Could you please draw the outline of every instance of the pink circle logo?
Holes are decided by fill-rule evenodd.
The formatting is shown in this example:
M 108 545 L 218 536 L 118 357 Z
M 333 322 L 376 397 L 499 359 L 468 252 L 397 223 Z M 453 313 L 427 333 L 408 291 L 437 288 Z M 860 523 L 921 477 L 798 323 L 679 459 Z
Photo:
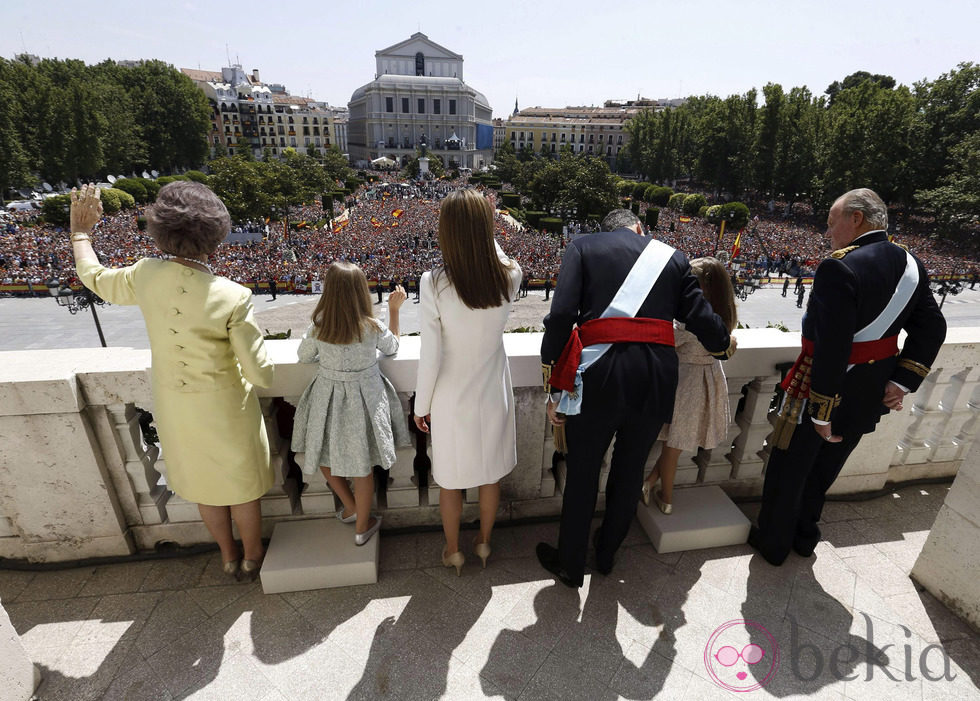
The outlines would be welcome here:
M 771 681 L 779 665 L 779 648 L 774 638 L 765 627 L 754 621 L 739 619 L 726 622 L 713 632 L 704 650 L 704 665 L 712 679 L 719 687 L 736 692 L 748 692 L 760 689 Z M 747 637 L 754 638 L 755 642 L 746 642 Z

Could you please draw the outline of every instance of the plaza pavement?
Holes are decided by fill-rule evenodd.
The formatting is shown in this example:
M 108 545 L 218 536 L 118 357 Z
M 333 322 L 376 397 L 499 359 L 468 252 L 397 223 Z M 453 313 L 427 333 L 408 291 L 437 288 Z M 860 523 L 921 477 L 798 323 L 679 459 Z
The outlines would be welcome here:
M 266 596 L 257 584 L 237 584 L 222 575 L 218 552 L 39 572 L 0 570 L 0 599 L 44 677 L 38 699 L 198 699 L 270 701 L 320 699 L 673 699 L 694 701 L 741 698 L 961 701 L 980 698 L 980 643 L 975 632 L 927 593 L 919 591 L 908 575 L 947 492 L 947 484 L 908 486 L 867 501 L 829 501 L 824 513 L 824 539 L 811 559 L 792 555 L 780 569 L 767 564 L 746 545 L 659 555 L 635 522 L 610 577 L 588 571 L 585 586 L 577 592 L 555 582 L 537 563 L 532 551 L 539 540 L 556 542 L 556 523 L 504 526 L 495 530 L 492 555 L 484 571 L 471 554 L 460 577 L 440 566 L 441 532 L 382 533 L 379 583 L 373 585 Z M 767 653 L 757 665 L 706 666 L 705 649 L 723 623 L 744 619 L 755 623 L 727 628 L 724 641 L 739 651 L 752 641 Z M 742 696 L 720 687 L 715 678 L 737 688 L 765 685 Z M 742 509 L 752 517 L 758 504 L 747 503 Z

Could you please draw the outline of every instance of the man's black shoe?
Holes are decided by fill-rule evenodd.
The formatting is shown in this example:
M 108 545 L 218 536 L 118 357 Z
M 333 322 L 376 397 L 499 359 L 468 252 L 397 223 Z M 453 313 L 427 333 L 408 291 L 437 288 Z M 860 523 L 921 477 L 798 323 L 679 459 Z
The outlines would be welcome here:
M 536 547 L 536 554 L 540 564 L 549 572 L 555 576 L 562 584 L 571 588 L 577 588 L 581 586 L 581 582 L 576 583 L 572 579 L 561 566 L 558 552 L 556 548 L 545 543 L 538 543 Z
M 747 543 L 753 548 L 770 564 L 774 566 L 781 566 L 785 558 L 777 559 L 772 557 L 766 552 L 761 543 L 761 532 L 757 526 L 751 525 Z
M 599 542 L 601 529 L 597 529 L 594 533 L 593 538 L 593 545 L 596 556 L 596 568 L 599 573 L 603 575 L 609 575 L 613 568 L 613 563 L 609 561 L 608 565 L 604 564 L 599 553 Z

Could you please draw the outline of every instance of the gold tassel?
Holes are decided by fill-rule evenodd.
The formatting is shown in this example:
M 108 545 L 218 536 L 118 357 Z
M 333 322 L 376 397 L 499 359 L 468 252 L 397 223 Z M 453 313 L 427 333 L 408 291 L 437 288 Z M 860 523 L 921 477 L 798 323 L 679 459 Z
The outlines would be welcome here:
M 804 404 L 804 400 L 787 397 L 783 407 L 776 419 L 772 440 L 774 447 L 785 450 L 789 448 L 790 442 L 798 422 L 798 418 L 802 409 Z
M 563 455 L 567 454 L 567 444 L 564 425 L 553 425 L 553 437 L 555 448 L 555 450 Z

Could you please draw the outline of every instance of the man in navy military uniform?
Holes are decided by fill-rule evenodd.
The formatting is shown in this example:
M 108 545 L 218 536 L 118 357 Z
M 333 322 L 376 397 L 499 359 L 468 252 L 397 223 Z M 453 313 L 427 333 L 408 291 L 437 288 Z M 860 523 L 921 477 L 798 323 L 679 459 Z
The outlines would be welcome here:
M 710 309 L 684 255 L 645 236 L 638 217 L 628 210 L 614 210 L 602 222 L 603 232 L 581 237 L 567 245 L 545 328 L 541 353 L 551 423 L 567 428 L 566 476 L 558 548 L 539 542 L 536 553 L 542 565 L 568 587 L 582 586 L 590 526 L 597 499 L 600 466 L 612 439 L 616 438 L 607 484 L 605 517 L 594 538 L 597 568 L 604 574 L 611 570 L 614 555 L 626 536 L 640 496 L 645 463 L 662 424 L 672 419 L 678 362 L 673 343 L 672 319 L 683 321 L 707 349 L 726 359 L 731 353 L 730 337 L 722 319 Z M 583 331 L 584 323 L 608 329 L 603 322 L 621 323 L 624 317 L 601 319 L 647 246 L 662 247 L 663 272 L 633 297 L 639 312 L 625 322 L 662 330 L 670 337 L 657 343 L 635 336 L 616 342 L 582 374 L 580 413 L 565 417 L 556 410 L 561 393 L 553 393 L 557 380 L 550 372 L 573 338 L 588 346 L 592 343 Z
M 843 195 L 832 205 L 828 218 L 828 232 L 834 252 L 816 271 L 803 324 L 803 352 L 782 385 L 786 392 L 773 435 L 774 446 L 766 469 L 762 507 L 748 542 L 771 564 L 780 565 L 792 550 L 807 558 L 820 540 L 819 521 L 826 493 L 863 435 L 874 431 L 881 416 L 892 410 L 902 410 L 904 394 L 916 390 L 929 371 L 945 338 L 946 323 L 929 288 L 928 274 L 919 260 L 887 238 L 887 207 L 874 191 L 859 188 Z M 909 333 L 899 353 L 897 338 L 902 328 Z

